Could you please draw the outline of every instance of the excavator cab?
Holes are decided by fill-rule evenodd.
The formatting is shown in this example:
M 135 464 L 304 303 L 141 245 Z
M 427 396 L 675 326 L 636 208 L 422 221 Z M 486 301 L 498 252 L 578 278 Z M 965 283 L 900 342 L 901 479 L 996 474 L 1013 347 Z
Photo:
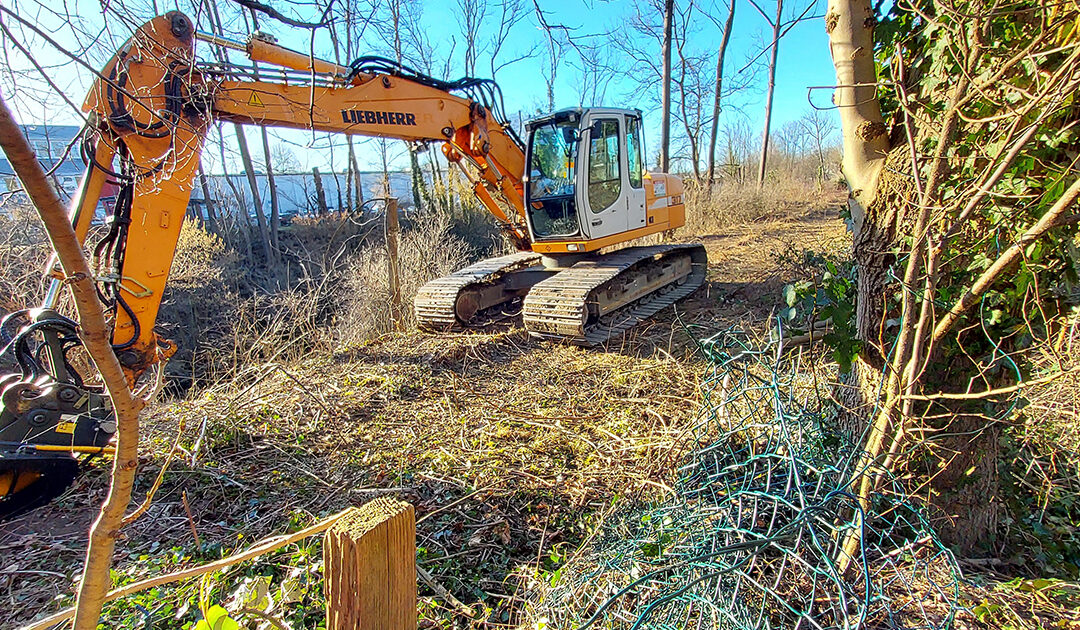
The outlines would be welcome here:
M 640 111 L 603 108 L 573 108 L 527 122 L 528 135 L 526 189 L 527 220 L 533 241 L 587 241 L 613 236 L 646 226 L 643 158 Z

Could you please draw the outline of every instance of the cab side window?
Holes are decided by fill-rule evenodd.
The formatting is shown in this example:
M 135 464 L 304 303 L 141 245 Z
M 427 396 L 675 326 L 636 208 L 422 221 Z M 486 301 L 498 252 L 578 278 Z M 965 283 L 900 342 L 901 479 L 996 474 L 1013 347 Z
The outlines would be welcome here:
M 632 188 L 638 189 L 642 188 L 643 167 L 641 133 L 641 123 L 640 119 L 634 118 L 628 118 L 626 135 L 628 166 L 628 175 L 629 183 Z
M 590 135 L 588 178 L 588 205 L 592 212 L 597 213 L 604 211 L 617 201 L 621 193 L 621 160 L 620 156 L 621 144 L 619 136 L 619 119 L 599 119 L 594 122 Z

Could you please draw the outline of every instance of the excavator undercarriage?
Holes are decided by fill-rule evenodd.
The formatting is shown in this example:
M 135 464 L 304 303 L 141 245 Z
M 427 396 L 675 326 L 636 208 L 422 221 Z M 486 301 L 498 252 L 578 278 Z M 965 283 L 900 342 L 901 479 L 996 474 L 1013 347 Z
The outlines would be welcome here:
M 586 256 L 565 267 L 545 266 L 541 255 L 525 252 L 481 261 L 448 276 L 431 281 L 420 289 L 414 302 L 414 311 L 420 328 L 432 331 L 449 331 L 482 328 L 521 312 L 526 329 L 536 337 L 591 347 L 611 341 L 641 322 L 692 293 L 704 283 L 707 261 L 704 246 L 693 244 L 625 248 L 609 254 Z

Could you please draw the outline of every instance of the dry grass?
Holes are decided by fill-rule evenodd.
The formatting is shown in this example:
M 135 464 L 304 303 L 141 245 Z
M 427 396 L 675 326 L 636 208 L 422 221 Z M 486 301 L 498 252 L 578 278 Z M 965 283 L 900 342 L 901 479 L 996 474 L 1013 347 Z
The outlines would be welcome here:
M 619 504 L 660 496 L 671 483 L 672 465 L 684 448 L 687 424 L 695 415 L 697 365 L 660 356 L 650 360 L 535 342 L 517 330 L 495 335 L 426 336 L 414 333 L 392 335 L 332 356 L 315 356 L 300 363 L 259 365 L 183 404 L 158 406 L 146 417 L 147 443 L 141 490 L 152 480 L 179 430 L 181 449 L 147 517 L 128 529 L 117 571 L 124 576 L 140 571 L 138 558 L 163 546 L 193 549 L 180 497 L 187 492 L 203 544 L 234 545 L 240 532 L 246 539 L 278 531 L 290 518 L 304 520 L 390 492 L 418 507 L 420 562 L 462 600 L 512 616 L 520 609 L 518 582 L 550 569 L 550 553 L 576 548 L 617 497 Z M 7 583 L 13 606 L 6 621 L 25 620 L 57 605 L 51 594 L 69 591 L 83 543 L 82 528 L 105 489 L 106 470 L 96 466 L 61 500 L 9 525 L 0 542 L 12 550 L 6 562 L 24 573 Z M 434 614 L 452 616 L 425 593 Z
M 366 248 L 346 261 L 343 266 L 337 300 L 340 305 L 335 327 L 339 340 L 346 345 L 362 342 L 387 332 L 415 328 L 415 321 L 411 306 L 411 298 L 422 285 L 435 278 L 447 275 L 467 265 L 470 261 L 470 249 L 464 241 L 452 233 L 454 225 L 448 216 L 441 214 L 429 214 L 416 219 L 414 228 L 404 233 L 399 246 L 399 273 L 402 307 L 399 313 L 393 313 L 391 293 L 388 282 L 388 262 L 385 248 L 380 244 Z
M 693 339 L 736 322 L 759 323 L 774 305 L 785 271 L 777 259 L 754 254 L 764 247 L 782 253 L 784 231 L 817 243 L 833 233 L 834 218 L 818 212 L 771 219 L 753 227 L 734 227 L 705 241 L 715 261 L 707 288 L 601 352 L 535 342 L 518 329 L 498 334 L 427 335 L 393 331 L 331 351 L 333 337 L 352 330 L 342 314 L 319 323 L 303 314 L 315 304 L 284 307 L 277 301 L 315 293 L 291 292 L 237 317 L 236 327 L 260 331 L 229 352 L 236 372 L 174 404 L 161 403 L 147 416 L 140 492 L 153 480 L 178 432 L 181 448 L 148 515 L 127 530 L 118 575 L 129 576 L 147 572 L 145 555 L 159 571 L 200 561 L 179 497 L 186 491 L 205 548 L 233 549 L 240 533 L 248 540 L 383 493 L 398 494 L 418 507 L 420 563 L 459 598 L 485 613 L 473 626 L 492 628 L 511 624 L 522 610 L 521 584 L 547 575 L 590 536 L 606 511 L 661 496 L 672 483 L 672 464 L 680 457 L 698 405 L 696 383 L 702 368 Z M 6 583 L 10 606 L 3 622 L 27 619 L 63 604 L 52 597 L 69 592 L 84 544 L 82 532 L 105 489 L 105 466 L 96 466 L 61 500 L 9 525 L 0 539 L 17 571 Z M 408 263 L 416 282 L 454 262 L 446 231 L 436 224 L 417 229 L 403 241 L 403 251 L 446 254 L 447 258 L 416 256 Z M 360 296 L 348 283 L 377 288 L 382 264 L 369 258 L 368 268 L 341 282 L 341 289 Z M 443 608 L 434 594 L 422 590 L 424 613 L 456 628 L 469 625 Z M 720 253 L 747 258 L 744 266 L 731 265 Z M 275 314 L 269 326 L 255 312 Z
M 809 205 L 813 207 L 836 203 L 842 196 L 834 183 L 820 184 L 816 182 L 794 177 L 777 177 L 760 191 L 754 182 L 725 181 L 706 188 L 687 180 L 684 198 L 687 209 L 687 225 L 676 233 L 681 237 L 708 236 L 735 226 L 751 224 L 790 216 Z
M 378 234 L 348 233 L 349 225 L 303 224 L 282 239 L 295 266 L 290 290 L 263 296 L 231 252 L 203 235 L 188 233 L 181 257 L 191 276 L 175 275 L 171 298 L 196 317 L 175 322 L 173 330 L 199 330 L 201 349 L 193 358 L 196 371 L 221 362 L 183 401 L 158 403 L 146 416 L 138 498 L 149 487 L 178 436 L 179 449 L 149 513 L 126 530 L 117 559 L 117 580 L 203 562 L 260 537 L 382 494 L 401 496 L 417 507 L 419 563 L 479 614 L 472 623 L 453 612 L 422 586 L 423 627 L 509 628 L 521 618 L 523 584 L 546 578 L 593 535 L 605 513 L 662 496 L 672 481 L 672 465 L 688 447 L 687 432 L 699 407 L 697 384 L 703 365 L 695 354 L 695 339 L 735 324 L 762 331 L 784 284 L 800 277 L 800 251 L 843 252 L 850 242 L 835 207 L 841 196 L 825 190 L 808 202 L 806 185 L 760 194 L 747 188 L 721 188 L 707 201 L 688 195 L 691 223 L 677 237 L 705 242 L 711 261 L 706 287 L 602 352 L 535 342 L 518 328 L 500 333 L 433 336 L 395 329 L 387 318 L 384 263 Z M 5 525 L 0 541 L 5 553 L 5 574 L 0 580 L 0 626 L 27 620 L 66 604 L 85 549 L 85 529 L 107 486 L 106 462 L 98 462 L 57 502 Z M 441 220 L 423 223 L 403 237 L 404 294 L 474 255 L 479 245 L 465 246 L 456 232 L 460 219 L 448 228 Z M 196 617 L 182 602 L 198 596 L 198 584 L 167 589 L 143 601 L 155 628 L 179 628 Z M 304 571 L 313 584 L 304 604 L 318 616 L 318 546 L 305 560 L 276 555 L 244 572 Z M 219 576 L 209 595 L 223 601 L 242 577 L 234 572 Z M 142 617 L 119 605 L 111 606 L 107 625 L 142 623 Z M 194 545 L 181 497 L 186 493 L 203 546 Z M 197 303 L 179 300 L 180 290 L 188 290 Z M 1056 397 L 1055 410 L 1072 403 Z

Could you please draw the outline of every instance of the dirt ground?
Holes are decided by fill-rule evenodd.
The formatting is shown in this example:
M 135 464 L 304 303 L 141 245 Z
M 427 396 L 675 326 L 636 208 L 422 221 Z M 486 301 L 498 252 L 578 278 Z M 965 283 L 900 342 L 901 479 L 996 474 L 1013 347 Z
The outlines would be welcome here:
M 116 555 L 117 584 L 200 563 L 240 550 L 259 538 L 294 530 L 337 510 L 390 493 L 416 507 L 418 560 L 436 582 L 475 611 L 472 623 L 422 583 L 422 627 L 511 627 L 522 618 L 524 588 L 547 575 L 587 540 L 606 513 L 668 493 L 675 464 L 687 448 L 699 404 L 697 386 L 703 363 L 695 351 L 697 340 L 736 324 L 760 330 L 780 300 L 782 286 L 807 272 L 799 264 L 804 250 L 840 252 L 850 243 L 836 204 L 790 210 L 702 238 L 709 251 L 710 268 L 705 288 L 607 348 L 587 350 L 535 341 L 517 327 L 495 333 L 439 336 L 407 331 L 336 352 L 314 352 L 304 363 L 253 366 L 233 382 L 206 390 L 183 401 L 161 401 L 144 415 L 144 455 L 135 498 L 142 500 L 171 451 L 174 455 L 148 513 L 125 530 Z M 84 552 L 86 528 L 107 487 L 106 463 L 94 464 L 63 497 L 42 509 L 4 524 L 0 537 L 0 627 L 11 627 L 68 606 Z M 198 617 L 193 606 L 201 590 L 214 602 L 227 599 L 237 583 L 256 575 L 314 578 L 296 602 L 282 603 L 281 617 L 295 628 L 312 627 L 322 613 L 318 598 L 319 549 L 301 545 L 216 576 L 213 581 L 165 589 L 107 609 L 108 627 L 184 628 Z

